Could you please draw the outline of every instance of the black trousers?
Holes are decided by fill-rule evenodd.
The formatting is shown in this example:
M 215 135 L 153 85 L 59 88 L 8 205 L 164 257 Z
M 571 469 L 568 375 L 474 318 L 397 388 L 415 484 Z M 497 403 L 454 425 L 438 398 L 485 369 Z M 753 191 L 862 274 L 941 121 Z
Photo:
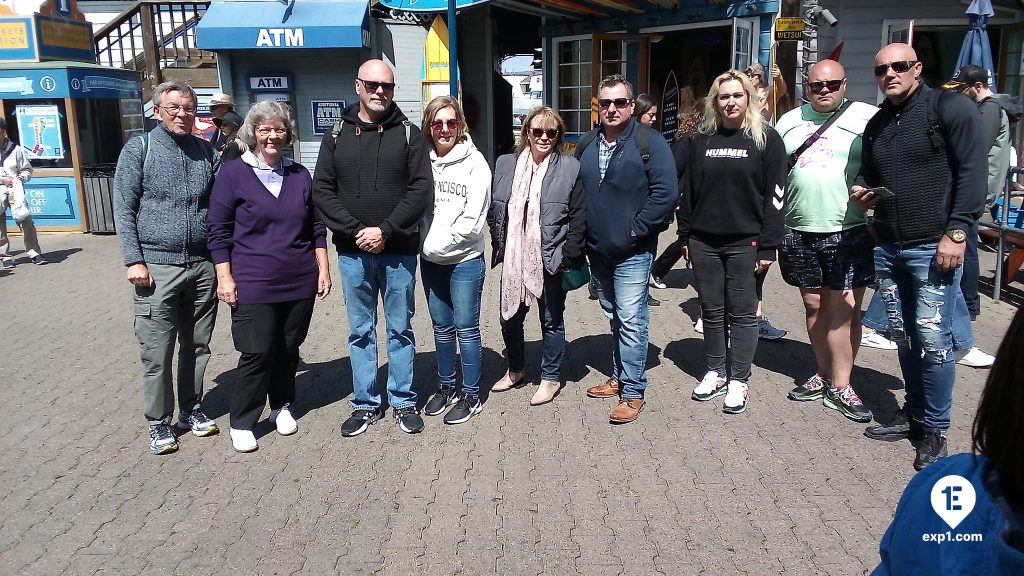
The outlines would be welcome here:
M 252 430 L 260 416 L 268 397 L 272 411 L 295 401 L 295 375 L 299 360 L 299 348 L 306 338 L 311 320 L 314 298 L 299 300 L 267 304 L 240 304 L 232 310 L 232 335 L 236 351 L 240 353 L 231 400 L 230 414 L 231 428 L 239 430 Z
M 683 249 L 685 245 L 678 236 L 676 240 L 669 244 L 658 258 L 654 261 L 651 274 L 656 278 L 663 279 L 674 266 L 683 256 Z

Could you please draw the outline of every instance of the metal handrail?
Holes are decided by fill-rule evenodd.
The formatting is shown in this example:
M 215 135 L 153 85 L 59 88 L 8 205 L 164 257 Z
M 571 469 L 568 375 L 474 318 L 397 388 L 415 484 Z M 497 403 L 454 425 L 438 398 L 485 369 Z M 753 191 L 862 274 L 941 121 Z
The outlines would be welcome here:
M 1004 261 L 1006 256 L 1006 239 L 1008 234 L 1012 233 L 1024 235 L 1024 229 L 1015 227 L 1009 226 L 1009 214 L 1011 206 L 1010 202 L 1014 176 L 1024 174 L 1024 167 L 1011 167 L 1007 172 L 1006 184 L 1003 195 L 1003 202 L 999 222 L 995 223 L 979 222 L 979 225 L 991 229 L 997 230 L 999 234 L 997 249 L 997 254 L 995 274 L 993 282 L 993 300 L 1000 301 L 1001 293 Z

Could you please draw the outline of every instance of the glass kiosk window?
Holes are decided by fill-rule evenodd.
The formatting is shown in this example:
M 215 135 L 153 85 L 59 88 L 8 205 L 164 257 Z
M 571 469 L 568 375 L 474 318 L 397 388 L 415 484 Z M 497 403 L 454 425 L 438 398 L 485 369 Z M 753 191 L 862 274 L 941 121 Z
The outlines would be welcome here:
M 81 162 L 85 166 L 97 164 L 116 163 L 121 149 L 124 135 L 122 131 L 122 112 L 119 99 L 90 99 L 74 99 L 79 136 Z
M 20 102 L 8 107 L 5 116 L 9 138 L 28 150 L 33 168 L 72 168 L 72 162 L 65 104 L 63 99 L 40 99 Z

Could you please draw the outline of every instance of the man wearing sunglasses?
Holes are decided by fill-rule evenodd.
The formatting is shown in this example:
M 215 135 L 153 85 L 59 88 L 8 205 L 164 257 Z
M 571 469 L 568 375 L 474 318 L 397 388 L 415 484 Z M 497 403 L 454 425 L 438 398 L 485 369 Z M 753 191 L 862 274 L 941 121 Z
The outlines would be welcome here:
M 865 435 L 872 439 L 892 441 L 908 438 L 916 442 L 915 468 L 920 470 L 947 454 L 946 433 L 949 426 L 956 363 L 953 352 L 953 317 L 959 289 L 967 231 L 984 208 L 987 180 L 986 150 L 980 145 L 979 116 L 975 104 L 953 91 L 934 91 L 920 81 L 922 67 L 911 45 L 889 44 L 876 54 L 874 71 L 885 100 L 865 128 L 861 170 L 850 193 L 853 203 L 863 209 L 874 209 L 876 288 L 885 304 L 892 339 L 896 342 L 906 390 L 906 404 L 885 422 L 866 428 Z
M 387 328 L 388 352 L 387 396 L 399 426 L 405 433 L 419 433 L 423 427 L 412 385 L 415 341 L 411 323 L 414 312 L 414 287 L 420 241 L 418 223 L 432 202 L 433 185 L 427 145 L 421 133 L 394 103 L 394 73 L 385 61 L 373 59 L 361 64 L 354 82 L 359 101 L 343 110 L 341 122 L 324 135 L 315 169 L 313 197 L 324 223 L 330 228 L 339 256 L 339 267 L 350 332 L 348 340 L 353 378 L 352 414 L 341 426 L 342 437 L 357 436 L 384 415 L 377 379 L 377 299 L 381 296 Z
M 645 368 L 649 334 L 648 283 L 658 236 L 679 197 L 674 158 L 667 142 L 649 127 L 638 123 L 632 117 L 634 102 L 633 87 L 622 75 L 612 75 L 600 82 L 598 96 L 600 124 L 592 143 L 576 153 L 581 163 L 580 173 L 585 188 L 587 229 L 587 250 L 593 275 L 599 287 L 599 301 L 610 322 L 617 349 L 612 352 L 612 374 L 606 382 L 588 389 L 588 396 L 600 398 L 620 397 L 609 416 L 611 423 L 624 423 L 634 421 L 644 406 L 644 394 L 647 383 Z M 638 130 L 649 130 L 649 158 L 644 159 L 634 140 Z
M 778 252 L 783 279 L 789 284 L 799 288 L 805 308 L 808 336 L 816 357 L 817 372 L 789 393 L 789 398 L 798 401 L 820 401 L 856 422 L 869 422 L 873 415 L 864 405 L 851 385 L 851 375 L 860 338 L 860 307 L 866 287 L 874 281 L 873 241 L 868 231 L 866 212 L 852 203 L 849 197 L 849 189 L 860 168 L 861 141 L 865 126 L 878 108 L 864 103 L 844 100 L 847 82 L 844 66 L 833 60 L 821 60 L 810 69 L 806 86 L 809 102 L 783 115 L 775 126 L 793 160 L 789 174 L 786 199 L 786 234 Z

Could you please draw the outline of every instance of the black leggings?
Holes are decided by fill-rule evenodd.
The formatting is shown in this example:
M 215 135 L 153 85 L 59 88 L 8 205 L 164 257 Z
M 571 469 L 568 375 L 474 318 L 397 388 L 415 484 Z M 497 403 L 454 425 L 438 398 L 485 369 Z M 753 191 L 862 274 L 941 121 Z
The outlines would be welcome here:
M 750 376 L 752 363 L 758 340 L 758 330 L 756 311 L 758 302 L 754 269 L 757 258 L 757 246 L 713 246 L 691 237 L 689 243 L 690 255 L 703 316 L 705 353 L 708 370 L 735 381 L 746 382 Z M 731 360 L 731 366 L 726 370 L 727 351 Z

